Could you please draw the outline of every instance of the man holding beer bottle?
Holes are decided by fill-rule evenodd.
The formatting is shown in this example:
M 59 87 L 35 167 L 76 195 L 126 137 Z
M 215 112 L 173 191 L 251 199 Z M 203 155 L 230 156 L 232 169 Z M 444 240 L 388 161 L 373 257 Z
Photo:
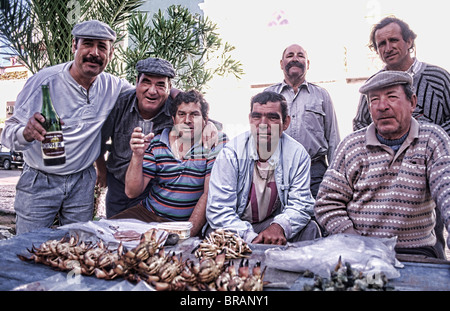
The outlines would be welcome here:
M 27 82 L 17 98 L 14 115 L 6 121 L 5 128 L 2 134 L 2 144 L 13 150 L 23 152 L 25 162 L 22 174 L 16 188 L 15 211 L 17 216 L 16 223 L 16 233 L 20 234 L 43 227 L 51 227 L 57 214 L 62 225 L 76 222 L 92 220 L 94 205 L 94 190 L 96 179 L 96 172 L 93 164 L 100 153 L 101 128 L 119 95 L 133 86 L 127 82 L 103 71 L 113 56 L 113 45 L 116 38 L 115 32 L 106 24 L 95 20 L 75 24 L 72 32 L 73 36 L 72 49 L 74 61 L 46 68 L 31 77 Z M 62 126 L 63 141 L 45 143 L 44 149 L 52 146 L 65 147 L 65 163 L 53 165 L 45 165 L 42 143 L 47 132 L 45 128 L 46 120 L 42 113 L 43 99 L 42 85 L 48 85 L 51 102 Z

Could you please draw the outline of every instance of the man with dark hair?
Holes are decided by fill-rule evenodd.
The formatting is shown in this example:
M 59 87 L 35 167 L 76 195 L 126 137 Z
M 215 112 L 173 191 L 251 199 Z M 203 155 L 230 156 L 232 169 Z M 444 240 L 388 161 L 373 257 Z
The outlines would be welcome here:
M 132 153 L 129 142 L 132 133 L 141 120 L 146 120 L 154 122 L 153 132 L 158 135 L 166 127 L 172 128 L 173 122 L 170 110 L 173 99 L 179 91 L 173 88 L 171 81 L 177 74 L 171 63 L 164 59 L 151 57 L 137 62 L 136 68 L 138 75 L 136 83 L 136 88 L 121 95 L 105 123 L 102 130 L 102 153 L 96 162 L 99 173 L 98 185 L 108 187 L 105 203 L 106 207 L 106 216 L 109 218 L 128 208 L 137 204 L 147 196 L 149 188 L 136 198 L 129 198 L 125 193 L 125 176 Z M 217 122 L 208 122 L 207 128 L 204 132 L 205 145 L 209 140 L 209 132 L 213 136 L 217 134 L 216 125 L 219 126 Z M 111 139 L 110 151 L 106 163 L 104 156 L 107 150 L 106 142 Z
M 417 106 L 412 116 L 420 122 L 429 122 L 440 125 L 450 135 L 450 75 L 447 71 L 440 67 L 421 62 L 411 54 L 415 51 L 415 40 L 417 36 L 404 21 L 394 17 L 386 17 L 373 27 L 370 37 L 370 47 L 375 50 L 386 66 L 383 70 L 395 70 L 408 72 L 413 78 L 413 85 L 415 89 L 417 98 Z M 356 116 L 353 121 L 353 129 L 356 130 L 368 126 L 372 121 L 369 111 L 368 104 L 365 96 L 361 96 Z
M 174 100 L 172 111 L 173 128 L 166 128 L 149 142 L 144 141 L 144 135 L 139 127 L 135 128 L 131 136 L 130 144 L 132 155 L 126 174 L 125 183 L 125 192 L 128 197 L 135 198 L 145 192 L 146 196 L 135 206 L 131 207 L 112 217 L 112 219 L 127 218 L 133 218 L 148 222 L 185 221 L 190 221 L 193 226 L 190 233 L 194 236 L 200 233 L 202 228 L 206 222 L 205 211 L 208 191 L 209 177 L 217 154 L 227 139 L 223 133 L 219 133 L 219 143 L 211 149 L 205 148 L 202 142 L 202 132 L 208 121 L 209 106 L 200 93 L 195 91 L 180 92 Z
M 91 20 L 74 25 L 72 32 L 72 49 L 74 60 L 66 63 L 44 68 L 29 79 L 17 98 L 14 115 L 6 121 L 1 140 L 9 149 L 23 152 L 25 162 L 22 174 L 16 188 L 15 208 L 16 216 L 16 230 L 18 234 L 53 225 L 56 215 L 61 225 L 92 220 L 94 209 L 94 191 L 96 179 L 96 172 L 93 164 L 100 153 L 101 128 L 120 94 L 134 87 L 126 81 L 103 71 L 113 56 L 116 33 L 105 23 L 95 20 Z M 52 166 L 44 165 L 41 143 L 46 132 L 42 124 L 46 119 L 41 115 L 42 103 L 42 92 L 41 87 L 48 84 L 53 105 L 62 122 L 62 129 L 66 154 L 66 163 Z
M 445 69 L 419 61 L 419 60 L 411 55 L 415 50 L 415 44 L 416 34 L 412 31 L 407 23 L 395 17 L 386 17 L 373 27 L 370 37 L 370 42 L 369 46 L 375 50 L 386 66 L 382 71 L 397 70 L 409 73 L 413 78 L 413 84 L 417 98 L 417 104 L 412 116 L 421 123 L 425 122 L 432 123 L 439 125 L 450 135 L 450 75 Z M 358 106 L 356 115 L 353 121 L 353 129 L 357 130 L 368 126 L 372 121 L 366 96 L 362 95 Z M 437 241 L 442 247 L 445 243 L 443 233 L 443 224 L 441 220 L 439 209 L 436 209 L 437 221 L 435 232 L 437 236 Z
M 326 170 L 333 158 L 334 152 L 340 140 L 338 124 L 333 104 L 329 93 L 323 88 L 315 84 L 306 81 L 306 76 L 310 63 L 306 49 L 296 44 L 289 46 L 284 50 L 280 61 L 280 65 L 284 75 L 283 82 L 273 85 L 265 89 L 267 91 L 274 91 L 284 96 L 287 101 L 291 118 L 290 126 L 285 132 L 304 146 L 311 158 L 311 192 L 315 199 L 321 181 Z
M 338 147 L 335 159 L 325 175 L 316 201 L 315 210 L 316 219 L 331 234 L 346 233 L 377 237 L 397 237 L 396 252 L 402 254 L 415 254 L 429 257 L 445 259 L 444 245 L 438 243 L 435 226 L 437 221 L 443 221 L 450 230 L 450 191 L 447 180 L 450 175 L 450 138 L 440 126 L 429 123 L 419 123 L 411 116 L 417 105 L 417 98 L 412 89 L 412 78 L 406 71 L 380 71 L 368 80 L 359 91 L 367 97 L 373 121 L 370 125 L 347 136 Z M 437 217 L 435 210 L 441 211 Z
M 308 240 L 320 237 L 320 229 L 312 219 L 314 201 L 310 189 L 310 158 L 304 147 L 284 132 L 289 126 L 291 118 L 288 114 L 288 108 L 285 98 L 276 92 L 265 91 L 256 95 L 251 99 L 251 111 L 249 115 L 250 130 L 236 137 L 227 144 L 218 155 L 211 174 L 206 214 L 210 230 L 223 228 L 234 231 L 249 243 L 284 244 L 288 241 Z

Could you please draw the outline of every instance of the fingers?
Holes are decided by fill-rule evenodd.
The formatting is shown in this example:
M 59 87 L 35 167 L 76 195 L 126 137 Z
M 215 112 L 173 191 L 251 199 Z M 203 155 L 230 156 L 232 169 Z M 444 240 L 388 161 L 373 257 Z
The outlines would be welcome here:
M 285 235 L 284 237 L 284 232 L 279 225 L 275 224 L 272 224 L 258 235 L 252 242 L 252 243 L 259 244 L 257 243 L 264 244 L 285 245 L 287 242 Z
M 24 139 L 30 142 L 34 140 L 42 141 L 44 140 L 44 136 L 46 132 L 42 125 L 45 121 L 45 119 L 41 114 L 36 112 L 28 121 L 23 132 Z
M 139 155 L 143 155 L 148 147 L 152 138 L 154 137 L 154 133 L 151 133 L 146 136 L 142 133 L 142 129 L 140 127 L 136 127 L 133 132 L 131 136 L 130 143 L 130 147 L 133 152 Z

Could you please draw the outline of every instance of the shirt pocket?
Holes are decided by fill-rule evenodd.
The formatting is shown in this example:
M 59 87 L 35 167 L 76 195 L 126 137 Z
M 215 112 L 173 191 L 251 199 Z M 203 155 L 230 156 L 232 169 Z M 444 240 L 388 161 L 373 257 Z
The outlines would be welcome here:
M 305 106 L 305 114 L 304 118 L 305 126 L 307 129 L 322 133 L 324 132 L 324 125 L 325 113 L 322 106 L 322 102 L 320 100 L 319 102 L 315 102 L 307 103 Z

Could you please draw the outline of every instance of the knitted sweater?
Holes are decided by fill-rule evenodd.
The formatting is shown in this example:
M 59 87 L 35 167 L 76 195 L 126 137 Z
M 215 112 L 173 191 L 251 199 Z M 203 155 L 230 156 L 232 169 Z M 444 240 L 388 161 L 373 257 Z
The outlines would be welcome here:
M 440 125 L 450 136 L 450 74 L 443 68 L 422 62 L 418 62 L 417 71 L 413 73 L 413 84 L 416 91 L 417 99 L 417 105 L 413 115 L 419 122 L 428 122 Z M 369 125 L 372 121 L 367 102 L 366 96 L 362 95 L 358 106 L 357 113 L 353 121 L 353 130 L 361 129 Z
M 420 124 L 412 118 L 411 128 L 408 137 L 396 153 L 389 147 L 380 143 L 376 137 L 374 125 L 350 134 L 339 145 L 332 163 L 325 175 L 318 194 L 314 212 L 319 223 L 331 234 L 350 232 L 367 236 L 384 237 L 398 236 L 397 247 L 411 248 L 434 245 L 436 241 L 434 233 L 436 204 L 441 210 L 446 227 L 450 230 L 450 139 L 442 128 L 433 124 Z

